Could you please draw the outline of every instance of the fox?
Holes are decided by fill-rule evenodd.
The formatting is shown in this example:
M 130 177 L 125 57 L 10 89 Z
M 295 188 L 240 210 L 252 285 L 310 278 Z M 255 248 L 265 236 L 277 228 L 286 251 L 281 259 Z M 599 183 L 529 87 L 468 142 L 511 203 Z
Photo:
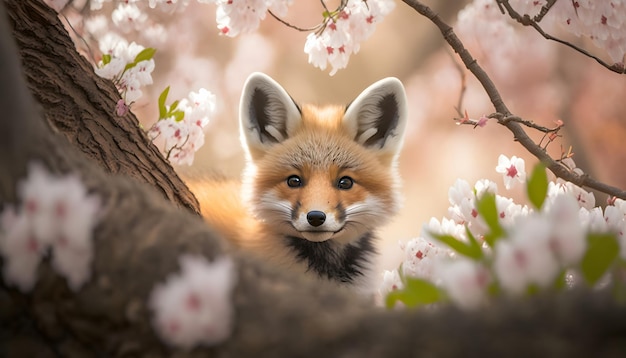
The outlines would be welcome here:
M 297 103 L 282 86 L 266 74 L 257 72 L 250 75 L 243 86 L 239 108 L 239 134 L 245 157 L 245 165 L 240 179 L 215 179 L 190 188 L 200 202 L 201 212 L 207 223 L 236 247 L 251 252 L 281 269 L 299 272 L 364 291 L 371 289 L 375 279 L 377 229 L 388 222 L 399 211 L 401 204 L 401 182 L 398 170 L 398 158 L 403 142 L 407 119 L 407 100 L 403 85 L 397 78 L 389 77 L 372 84 L 347 105 L 319 105 Z

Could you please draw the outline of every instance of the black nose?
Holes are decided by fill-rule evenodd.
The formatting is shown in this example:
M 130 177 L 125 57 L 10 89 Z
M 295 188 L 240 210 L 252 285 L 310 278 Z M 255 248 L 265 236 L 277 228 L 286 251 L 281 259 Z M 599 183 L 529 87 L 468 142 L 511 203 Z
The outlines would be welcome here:
M 315 227 L 317 227 L 321 225 L 325 222 L 326 216 L 324 212 L 320 211 L 310 211 L 307 215 L 307 220 L 309 224 Z

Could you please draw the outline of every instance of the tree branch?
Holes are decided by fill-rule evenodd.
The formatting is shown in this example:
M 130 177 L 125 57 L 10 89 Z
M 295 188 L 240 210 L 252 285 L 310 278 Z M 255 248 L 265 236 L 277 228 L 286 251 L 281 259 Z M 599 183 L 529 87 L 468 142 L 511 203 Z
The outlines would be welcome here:
M 427 18 L 438 27 L 444 38 L 459 56 L 467 68 L 477 79 L 482 85 L 497 113 L 499 118 L 498 123 L 508 128 L 519 143 L 543 163 L 553 173 L 558 177 L 582 187 L 587 187 L 626 200 L 626 191 L 598 181 L 587 175 L 580 175 L 566 168 L 547 154 L 546 150 L 534 142 L 520 125 L 520 121 L 506 120 L 506 118 L 514 118 L 503 101 L 496 87 L 487 74 L 472 56 L 454 32 L 452 27 L 443 21 L 432 9 L 416 0 L 402 0 L 421 15 Z

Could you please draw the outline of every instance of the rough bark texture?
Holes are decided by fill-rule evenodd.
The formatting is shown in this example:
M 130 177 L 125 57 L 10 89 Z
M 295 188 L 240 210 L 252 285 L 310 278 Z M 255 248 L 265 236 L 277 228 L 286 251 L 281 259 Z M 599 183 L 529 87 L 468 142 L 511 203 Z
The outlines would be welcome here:
M 621 357 L 626 351 L 626 308 L 600 293 L 572 292 L 564 295 L 540 297 L 522 302 L 500 301 L 488 309 L 472 313 L 461 312 L 451 307 L 442 307 L 433 311 L 385 310 L 374 308 L 347 292 L 332 286 L 274 270 L 264 264 L 229 250 L 198 216 L 176 207 L 144 183 L 111 173 L 101 161 L 81 153 L 81 145 L 53 132 L 40 113 L 20 74 L 19 59 L 6 23 L 0 22 L 0 106 L 4 114 L 0 119 L 0 204 L 15 200 L 15 184 L 23 176 L 28 160 L 39 160 L 55 172 L 78 171 L 91 192 L 100 195 L 104 201 L 103 217 L 95 232 L 95 256 L 92 279 L 79 292 L 72 292 L 47 264 L 40 266 L 38 283 L 30 294 L 21 294 L 0 280 L 0 357 L 204 357 L 286 357 L 299 356 L 322 357 L 386 357 L 413 356 L 436 357 L 521 357 L 538 356 L 561 357 Z M 238 283 L 232 299 L 236 314 L 235 329 L 230 339 L 219 346 L 182 352 L 163 345 L 154 335 L 146 302 L 152 287 L 177 269 L 177 260 L 180 253 L 197 253 L 213 258 L 219 255 L 232 255 L 238 265 Z M 49 32 L 62 36 L 54 16 L 45 12 L 37 21 L 50 21 Z M 89 72 L 85 78 L 73 80 L 65 86 L 97 80 Z M 64 95 L 55 101 L 56 91 L 46 94 L 49 103 L 61 103 Z M 74 117 L 85 110 L 76 103 Z M 81 102 L 90 109 L 93 105 L 87 97 Z M 149 171 L 157 171 L 160 167 L 150 163 Z M 0 19 L 5 16 L 0 2 Z M 22 8 L 11 5 L 10 12 Z
M 62 133 L 72 145 L 97 163 L 107 172 L 126 175 L 149 184 L 175 204 L 199 213 L 199 203 L 169 164 L 163 158 L 143 133 L 135 116 L 131 113 L 121 117 L 115 115 L 115 106 L 120 97 L 115 87 L 110 81 L 94 76 L 92 65 L 74 50 L 74 45 L 55 13 L 40 1 L 26 0 L 5 0 L 10 20 L 29 88 L 43 109 L 44 117 L 54 131 Z

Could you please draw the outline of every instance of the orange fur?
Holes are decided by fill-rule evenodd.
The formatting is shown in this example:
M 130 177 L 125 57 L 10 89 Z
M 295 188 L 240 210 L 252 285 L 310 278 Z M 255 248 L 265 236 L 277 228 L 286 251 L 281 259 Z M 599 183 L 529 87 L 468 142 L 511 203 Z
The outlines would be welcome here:
M 321 277 L 352 283 L 367 273 L 370 256 L 374 251 L 371 241 L 373 232 L 396 212 L 400 203 L 398 191 L 399 180 L 395 165 L 405 123 L 405 106 L 403 89 L 400 84 L 389 80 L 372 86 L 352 104 L 358 111 L 349 111 L 343 106 L 316 107 L 312 105 L 296 106 L 277 84 L 263 75 L 252 75 L 242 95 L 241 121 L 242 141 L 247 154 L 247 166 L 240 181 L 219 179 L 188 183 L 201 204 L 202 212 L 208 223 L 226 238 L 239 247 L 259 255 L 283 268 L 303 272 L 314 271 Z M 396 102 L 389 115 L 381 110 L 389 96 Z

